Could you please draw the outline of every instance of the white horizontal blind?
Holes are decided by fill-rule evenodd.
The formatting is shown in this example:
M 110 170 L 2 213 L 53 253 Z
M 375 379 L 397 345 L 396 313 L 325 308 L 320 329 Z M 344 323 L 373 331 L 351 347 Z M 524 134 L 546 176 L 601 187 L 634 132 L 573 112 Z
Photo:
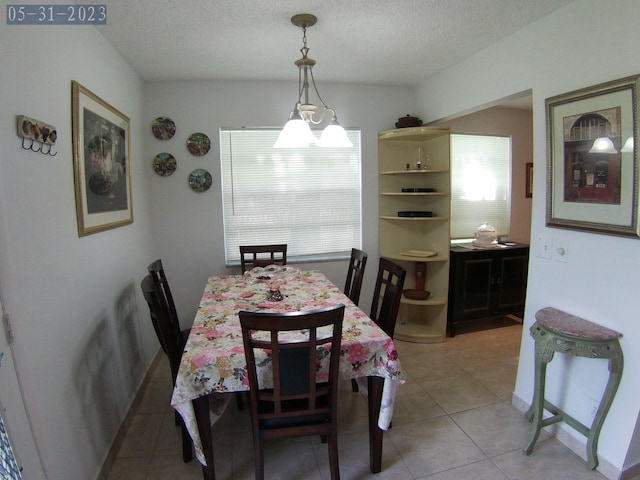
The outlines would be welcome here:
M 273 149 L 280 129 L 223 128 L 220 132 L 221 173 L 224 215 L 225 259 L 227 265 L 239 264 L 239 245 L 288 244 L 287 261 L 318 260 L 348 256 L 353 248 L 361 248 L 361 157 L 359 129 L 346 129 L 353 148 L 325 148 L 314 146 L 292 149 Z
M 451 212 L 451 240 L 474 238 L 476 228 L 486 222 L 495 227 L 499 236 L 509 236 L 509 229 L 511 161 L 511 137 L 458 134 L 451 134 L 451 173 L 452 179 Z

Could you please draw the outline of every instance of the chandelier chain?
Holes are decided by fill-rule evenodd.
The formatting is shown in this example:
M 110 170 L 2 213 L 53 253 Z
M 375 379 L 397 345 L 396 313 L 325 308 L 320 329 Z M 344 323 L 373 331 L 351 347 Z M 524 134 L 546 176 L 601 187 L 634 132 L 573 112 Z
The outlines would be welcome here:
M 329 108 L 322 98 L 318 90 L 313 73 L 313 64 L 307 64 L 306 62 L 299 66 L 299 94 L 298 103 L 300 103 L 303 95 L 308 88 L 308 83 L 302 81 L 302 71 L 308 69 L 313 87 L 316 94 L 326 111 Z M 308 53 L 310 49 L 307 45 L 306 24 L 303 24 L 301 28 L 303 32 L 303 46 L 300 50 L 303 60 L 308 60 Z M 304 96 L 308 99 L 308 93 Z

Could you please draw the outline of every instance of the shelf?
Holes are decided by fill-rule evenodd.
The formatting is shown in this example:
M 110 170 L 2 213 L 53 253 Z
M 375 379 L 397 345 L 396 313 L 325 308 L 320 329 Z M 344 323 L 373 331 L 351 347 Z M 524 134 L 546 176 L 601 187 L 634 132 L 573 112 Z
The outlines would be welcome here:
M 430 174 L 449 173 L 449 169 L 425 169 L 427 168 L 419 170 L 397 170 L 380 172 L 381 175 L 411 175 Z
M 439 306 L 446 305 L 447 302 L 443 300 L 429 297 L 428 299 L 424 300 L 416 300 L 407 298 L 403 295 L 401 299 L 401 303 L 406 305 L 429 306 Z
M 416 196 L 449 196 L 449 192 L 380 192 L 380 195 L 391 196 L 405 196 L 409 197 Z
M 426 139 L 431 139 L 450 134 L 449 128 L 423 127 L 416 127 L 410 128 L 397 129 L 378 133 L 378 141 L 392 141 L 396 140 L 401 141 L 423 141 Z
M 394 339 L 397 340 L 419 343 L 440 343 L 444 341 L 444 335 L 437 334 L 428 332 L 423 325 L 412 323 L 401 324 L 403 323 L 397 323 L 394 335 Z
M 431 295 L 425 300 L 410 299 L 402 296 L 399 314 L 396 323 L 394 339 L 422 343 L 433 343 L 445 341 L 448 299 L 450 240 L 450 198 L 451 194 L 450 147 L 450 132 L 448 128 L 430 127 L 425 126 L 387 131 L 378 133 L 378 168 L 379 256 L 402 265 L 407 272 L 405 288 L 410 289 L 417 285 L 430 291 Z M 432 212 L 432 217 L 399 217 L 397 212 Z M 414 169 L 418 161 L 431 168 Z M 419 256 L 420 252 L 437 252 L 432 256 Z M 418 272 L 426 269 L 423 278 L 418 279 Z M 402 255 L 413 250 L 417 255 Z
M 448 217 L 437 217 L 439 216 L 431 217 L 407 217 L 391 216 L 383 215 L 379 218 L 389 220 L 412 221 L 441 221 L 448 220 Z
M 381 252 L 380 256 L 391 260 L 411 262 L 441 262 L 448 261 L 448 256 L 437 255 L 429 257 L 413 256 L 403 255 L 398 252 Z

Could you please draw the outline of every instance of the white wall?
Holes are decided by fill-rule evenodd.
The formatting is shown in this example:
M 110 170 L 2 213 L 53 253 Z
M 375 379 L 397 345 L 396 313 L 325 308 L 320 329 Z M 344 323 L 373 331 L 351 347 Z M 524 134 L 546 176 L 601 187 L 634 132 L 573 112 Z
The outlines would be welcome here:
M 154 255 L 147 197 L 147 165 L 143 160 L 143 128 L 149 126 L 142 117 L 143 86 L 139 78 L 93 27 L 35 26 L 6 26 L 3 20 L 0 36 L 1 89 L 0 142 L 2 154 L 0 165 L 0 277 L 5 311 L 10 315 L 15 337 L 15 362 L 24 389 L 25 401 L 48 479 L 83 480 L 95 478 L 152 357 L 159 348 L 138 285 Z M 134 224 L 79 239 L 76 224 L 71 133 L 71 80 L 79 82 L 131 118 Z M 57 126 L 58 134 L 54 157 L 23 150 L 16 132 L 16 116 L 23 114 Z M 26 459 L 25 478 L 29 478 L 30 459 Z M 2 2 L 3 17 L 7 2 Z
M 200 82 L 182 82 L 152 83 L 145 86 L 145 174 L 150 180 L 150 197 L 154 204 L 152 221 L 159 253 L 171 278 L 171 285 L 176 297 L 177 307 L 185 325 L 193 319 L 206 280 L 209 275 L 236 273 L 240 272 L 225 267 L 219 156 L 219 127 L 256 126 L 283 126 L 297 97 L 297 83 L 204 81 Z M 415 94 L 414 89 L 393 87 L 358 86 L 321 83 L 319 87 L 323 98 L 337 111 L 339 120 L 344 127 L 361 127 L 362 163 L 363 248 L 369 255 L 361 301 L 364 310 L 368 312 L 378 264 L 377 132 L 394 128 L 397 118 L 411 111 Z M 149 126 L 157 116 L 168 116 L 176 123 L 177 133 L 172 139 L 164 141 L 154 139 Z M 188 175 L 194 168 L 207 168 L 213 176 L 213 185 L 207 192 L 194 193 L 187 184 Z M 169 177 L 161 177 L 152 171 L 152 161 L 155 155 L 164 151 L 171 153 L 177 158 L 177 171 Z M 211 151 L 202 157 L 192 156 L 185 147 L 189 134 L 199 131 L 206 133 L 212 141 Z M 347 261 L 300 265 L 301 267 L 322 269 L 336 285 L 342 286 L 346 276 Z
M 533 92 L 534 189 L 532 219 L 532 243 L 525 322 L 515 399 L 529 404 L 532 395 L 534 346 L 527 330 L 534 321 L 535 312 L 546 306 L 552 306 L 620 331 L 624 334 L 621 342 L 625 357 L 626 369 L 617 395 L 602 431 L 599 444 L 600 470 L 612 479 L 622 470 L 639 462 L 638 427 L 640 380 L 634 369 L 640 364 L 640 323 L 637 319 L 640 303 L 637 288 L 640 283 L 640 240 L 550 228 L 545 227 L 546 159 L 545 118 L 545 98 L 592 85 L 640 73 L 640 58 L 636 52 L 640 41 L 640 6 L 636 0 L 618 0 L 614 2 L 602 2 L 598 0 L 577 0 L 566 7 L 518 32 L 449 69 L 426 80 L 419 90 L 419 100 L 424 119 L 433 120 L 450 116 L 530 88 Z M 548 375 L 556 378 L 570 370 L 571 377 L 564 386 L 552 381 L 548 387 L 548 397 L 564 406 L 578 418 L 589 422 L 594 398 L 598 399 L 607 376 L 606 361 L 583 359 L 567 363 L 557 354 Z M 569 262 L 562 263 L 535 257 L 539 237 L 565 240 L 569 246 Z M 560 433 L 565 442 L 584 456 L 584 438 L 567 427 Z

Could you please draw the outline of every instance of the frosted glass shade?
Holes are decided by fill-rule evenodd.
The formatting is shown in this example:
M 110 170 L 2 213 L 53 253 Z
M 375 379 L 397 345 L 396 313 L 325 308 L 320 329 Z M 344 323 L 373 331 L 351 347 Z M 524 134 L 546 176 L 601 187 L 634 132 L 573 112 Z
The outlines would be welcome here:
M 317 143 L 317 139 L 313 134 L 309 126 L 305 121 L 298 117 L 289 120 L 285 125 L 273 147 L 276 148 L 302 148 L 307 147 L 311 144 Z
M 344 147 L 348 148 L 353 146 L 352 142 L 349 139 L 346 132 L 343 127 L 336 123 L 331 123 L 323 131 L 317 145 L 323 147 L 330 147 L 337 148 Z

